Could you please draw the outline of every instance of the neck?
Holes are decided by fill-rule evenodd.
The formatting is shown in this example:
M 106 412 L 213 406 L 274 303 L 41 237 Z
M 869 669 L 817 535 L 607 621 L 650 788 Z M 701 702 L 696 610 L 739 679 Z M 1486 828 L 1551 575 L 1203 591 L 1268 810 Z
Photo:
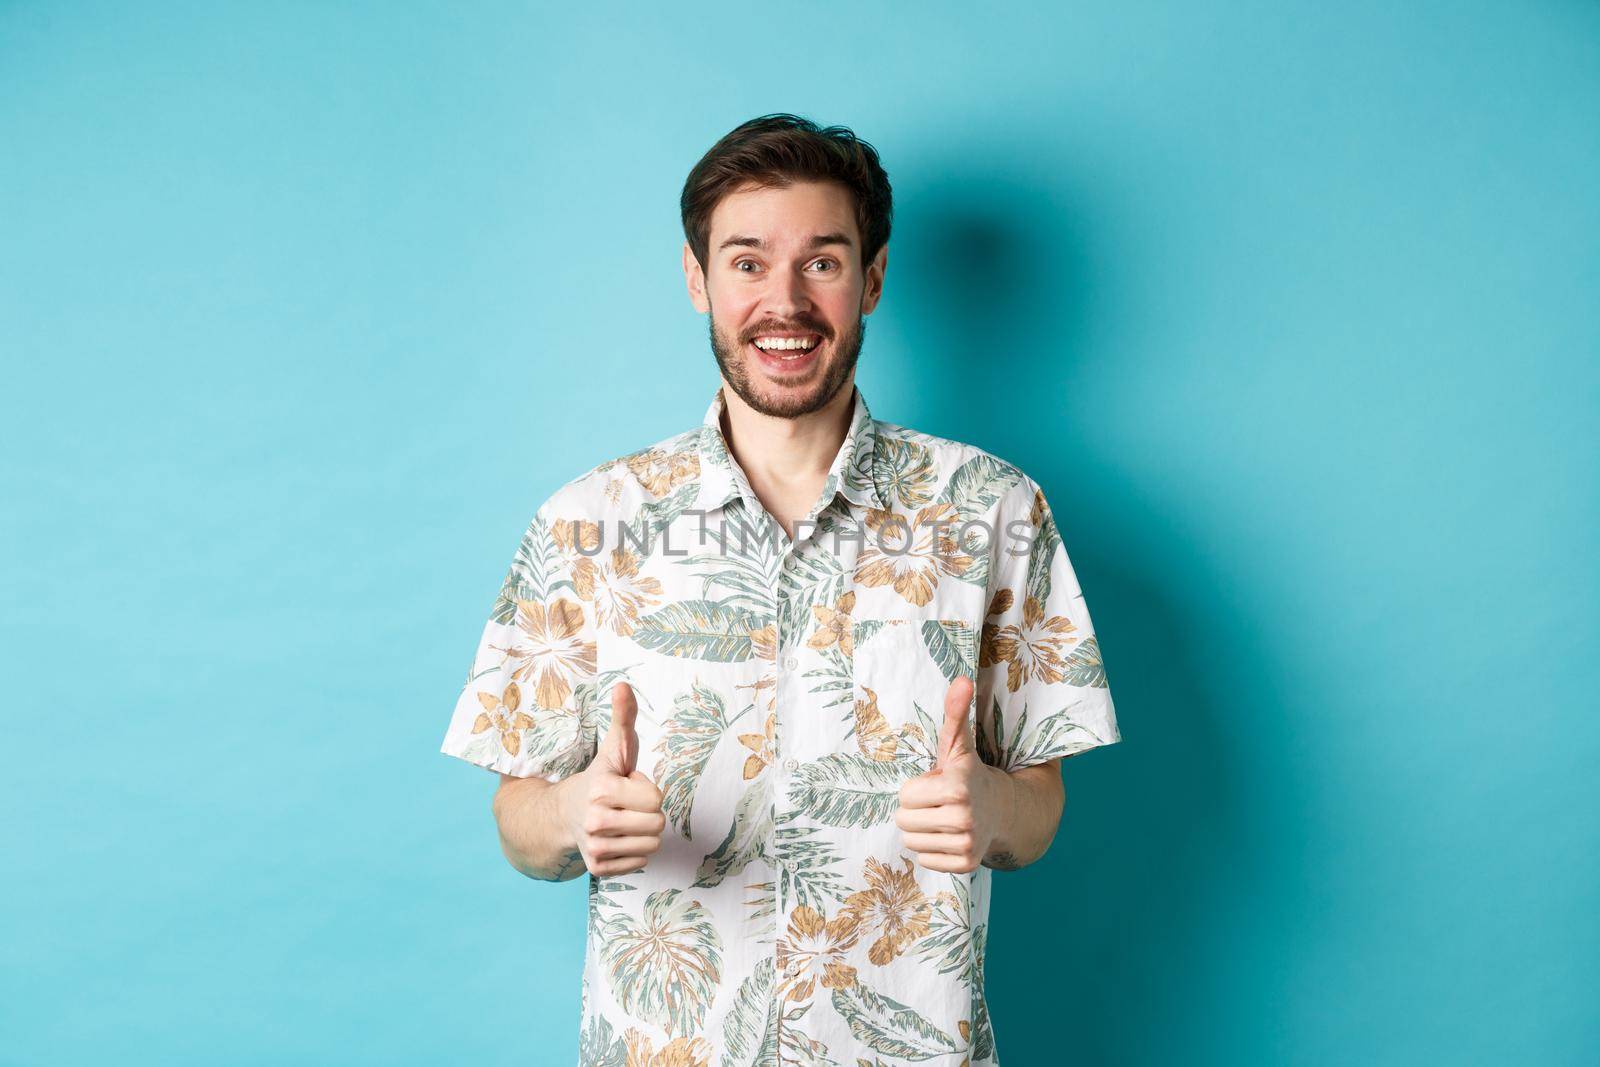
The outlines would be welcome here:
M 847 435 L 854 406 L 853 374 L 824 407 L 800 417 L 784 418 L 766 415 L 751 408 L 723 380 L 722 393 L 724 399 L 723 432 L 731 452 L 759 496 L 769 489 L 780 491 L 821 485 Z

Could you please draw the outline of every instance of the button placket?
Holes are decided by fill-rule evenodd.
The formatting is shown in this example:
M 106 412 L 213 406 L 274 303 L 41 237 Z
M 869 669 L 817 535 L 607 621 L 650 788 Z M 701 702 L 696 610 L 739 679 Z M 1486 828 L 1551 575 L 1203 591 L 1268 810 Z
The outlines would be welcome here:
M 777 653 L 774 665 L 774 703 L 777 710 L 777 754 L 784 752 L 788 744 L 787 717 L 785 713 L 791 703 L 786 697 L 786 679 L 782 669 L 795 660 L 792 655 L 783 655 L 791 640 L 783 627 L 786 597 L 782 574 L 788 570 L 793 558 L 790 544 L 781 550 L 776 586 L 772 591 L 772 601 L 776 610 L 774 626 Z M 779 853 L 776 825 L 783 809 L 788 786 L 787 779 L 774 767 L 771 771 L 778 779 L 772 793 L 768 843 L 775 889 L 775 934 L 773 943 L 775 954 L 787 928 L 787 902 L 784 886 L 783 858 Z M 796 961 L 790 960 L 783 968 L 783 973 L 791 978 L 796 972 Z M 792 758 L 784 758 L 779 765 L 787 771 L 794 762 Z M 778 963 L 774 955 L 774 967 Z

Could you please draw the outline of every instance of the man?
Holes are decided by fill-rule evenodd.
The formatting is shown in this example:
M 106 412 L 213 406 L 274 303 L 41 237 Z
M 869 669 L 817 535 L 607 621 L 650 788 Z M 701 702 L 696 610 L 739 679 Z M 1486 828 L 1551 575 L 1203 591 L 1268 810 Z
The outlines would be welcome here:
M 683 190 L 684 268 L 694 306 L 707 313 L 721 384 L 700 426 L 599 466 L 559 488 L 537 511 L 508 572 L 442 748 L 503 775 L 493 807 L 506 857 L 526 876 L 557 881 L 590 873 L 581 1052 L 583 1064 L 997 1064 L 982 985 L 991 871 L 1030 864 L 1050 846 L 1063 805 L 1059 759 L 1120 738 L 1089 614 L 1043 493 L 1023 472 L 981 449 L 873 419 L 853 381 L 865 323 L 882 295 L 891 213 L 890 187 L 875 150 L 846 130 L 775 114 L 736 127 L 694 167 Z

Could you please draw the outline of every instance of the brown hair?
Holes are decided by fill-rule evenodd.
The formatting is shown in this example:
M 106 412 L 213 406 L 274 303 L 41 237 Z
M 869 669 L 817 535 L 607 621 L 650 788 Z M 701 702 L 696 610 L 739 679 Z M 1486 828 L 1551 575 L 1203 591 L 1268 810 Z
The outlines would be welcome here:
M 752 180 L 766 187 L 784 187 L 795 181 L 836 181 L 847 187 L 854 195 L 863 266 L 869 264 L 889 239 L 892 213 L 891 186 L 874 147 L 843 126 L 820 128 L 812 121 L 792 114 L 778 113 L 751 119 L 724 135 L 691 170 L 679 198 L 685 237 L 703 270 L 707 264 L 710 218 L 718 202 L 731 191 Z

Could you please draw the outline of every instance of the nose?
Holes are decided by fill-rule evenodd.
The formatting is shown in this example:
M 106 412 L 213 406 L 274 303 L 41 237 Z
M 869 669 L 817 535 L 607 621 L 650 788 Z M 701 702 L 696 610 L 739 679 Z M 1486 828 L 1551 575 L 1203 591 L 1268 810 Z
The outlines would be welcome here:
M 774 271 L 765 294 L 766 310 L 771 316 L 786 322 L 793 322 L 798 316 L 811 310 L 811 302 L 804 277 L 799 271 Z

